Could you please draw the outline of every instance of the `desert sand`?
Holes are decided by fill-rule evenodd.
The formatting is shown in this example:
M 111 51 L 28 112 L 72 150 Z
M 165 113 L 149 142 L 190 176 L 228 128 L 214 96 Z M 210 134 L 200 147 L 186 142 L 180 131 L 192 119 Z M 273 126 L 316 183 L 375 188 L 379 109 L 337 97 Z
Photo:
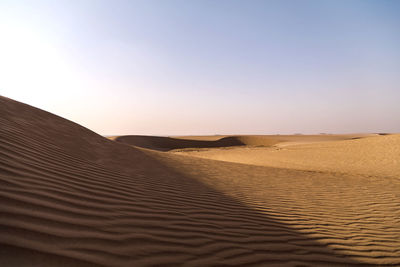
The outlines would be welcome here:
M 262 266 L 331 266 L 400 265 L 400 135 L 357 134 L 353 135 L 334 135 L 170 137 L 122 136 L 106 138 L 68 120 L 25 104 L 0 97 L 0 232 L 0 266 L 225 266 L 229 265 Z
M 394 178 L 400 177 L 400 134 L 394 134 L 390 135 L 384 134 L 371 134 L 367 135 L 350 135 L 316 136 L 291 136 L 294 138 L 282 138 L 282 141 L 276 142 L 270 146 L 239 146 L 228 149 L 224 148 L 207 149 L 175 150 L 176 154 L 181 154 L 218 160 L 264 166 L 295 169 L 360 174 L 371 176 L 381 176 L 386 177 L 391 176 Z M 264 139 L 274 139 L 274 136 L 265 136 Z

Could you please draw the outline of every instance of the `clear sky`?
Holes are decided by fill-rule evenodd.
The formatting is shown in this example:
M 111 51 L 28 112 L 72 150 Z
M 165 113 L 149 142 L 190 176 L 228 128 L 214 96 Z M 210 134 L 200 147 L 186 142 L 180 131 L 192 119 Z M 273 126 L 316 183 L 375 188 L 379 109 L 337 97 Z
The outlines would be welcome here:
M 213 134 L 335 133 L 362 132 L 400 132 L 400 1 L 307 0 L 279 1 L 168 0 L 118 1 L 30 1 L 0 0 L 0 94 L 41 108 L 81 124 L 101 134 L 137 134 L 160 135 Z

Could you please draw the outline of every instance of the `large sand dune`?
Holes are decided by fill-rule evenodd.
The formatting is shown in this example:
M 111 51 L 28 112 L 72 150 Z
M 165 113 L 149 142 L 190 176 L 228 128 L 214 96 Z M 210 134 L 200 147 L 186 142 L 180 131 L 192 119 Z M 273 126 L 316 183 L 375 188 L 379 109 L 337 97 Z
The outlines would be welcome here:
M 376 264 L 400 265 L 400 180 L 394 176 L 367 175 L 362 173 L 298 170 L 219 161 L 144 149 L 106 139 L 72 122 L 35 108 L 6 98 L 0 98 L 0 213 L 0 266 L 174 266 L 269 265 L 284 266 L 359 265 Z

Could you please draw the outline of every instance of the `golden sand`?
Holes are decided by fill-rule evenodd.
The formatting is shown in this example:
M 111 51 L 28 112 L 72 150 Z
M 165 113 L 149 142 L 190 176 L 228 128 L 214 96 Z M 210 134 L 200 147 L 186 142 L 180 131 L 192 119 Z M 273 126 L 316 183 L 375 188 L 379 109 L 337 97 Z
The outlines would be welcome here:
M 79 125 L 49 113 L 6 98 L 0 98 L 0 213 L 0 266 L 208 266 L 237 265 L 316 266 L 384 264 L 400 265 L 400 184 L 397 162 L 398 158 L 399 136 L 374 136 L 361 139 L 348 139 L 356 136 L 319 137 L 324 143 L 282 146 L 283 142 L 309 142 L 317 137 L 306 137 L 306 141 L 293 137 L 278 137 L 276 141 L 270 141 L 271 137 L 259 137 L 257 142 L 251 137 L 224 137 L 226 148 L 215 148 L 222 143 L 218 138 L 198 138 L 189 144 L 174 138 L 165 144 L 159 139 L 114 137 L 115 141 L 107 139 Z M 198 140 L 210 143 L 201 143 L 201 152 L 193 152 L 193 144 L 199 146 Z M 260 139 L 266 147 L 258 147 Z M 177 152 L 170 149 L 180 149 L 186 152 Z

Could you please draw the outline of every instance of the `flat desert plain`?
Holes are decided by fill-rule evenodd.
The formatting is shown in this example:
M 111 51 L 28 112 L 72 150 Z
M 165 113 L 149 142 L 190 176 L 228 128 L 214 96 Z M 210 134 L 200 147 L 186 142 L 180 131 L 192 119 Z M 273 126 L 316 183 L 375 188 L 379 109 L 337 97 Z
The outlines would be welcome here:
M 115 136 L 106 138 L 70 121 L 30 106 L 1 96 L 0 104 L 0 266 L 275 266 L 337 266 L 400 265 L 400 134 L 309 135 L 219 136 L 158 137 L 152 136 Z

